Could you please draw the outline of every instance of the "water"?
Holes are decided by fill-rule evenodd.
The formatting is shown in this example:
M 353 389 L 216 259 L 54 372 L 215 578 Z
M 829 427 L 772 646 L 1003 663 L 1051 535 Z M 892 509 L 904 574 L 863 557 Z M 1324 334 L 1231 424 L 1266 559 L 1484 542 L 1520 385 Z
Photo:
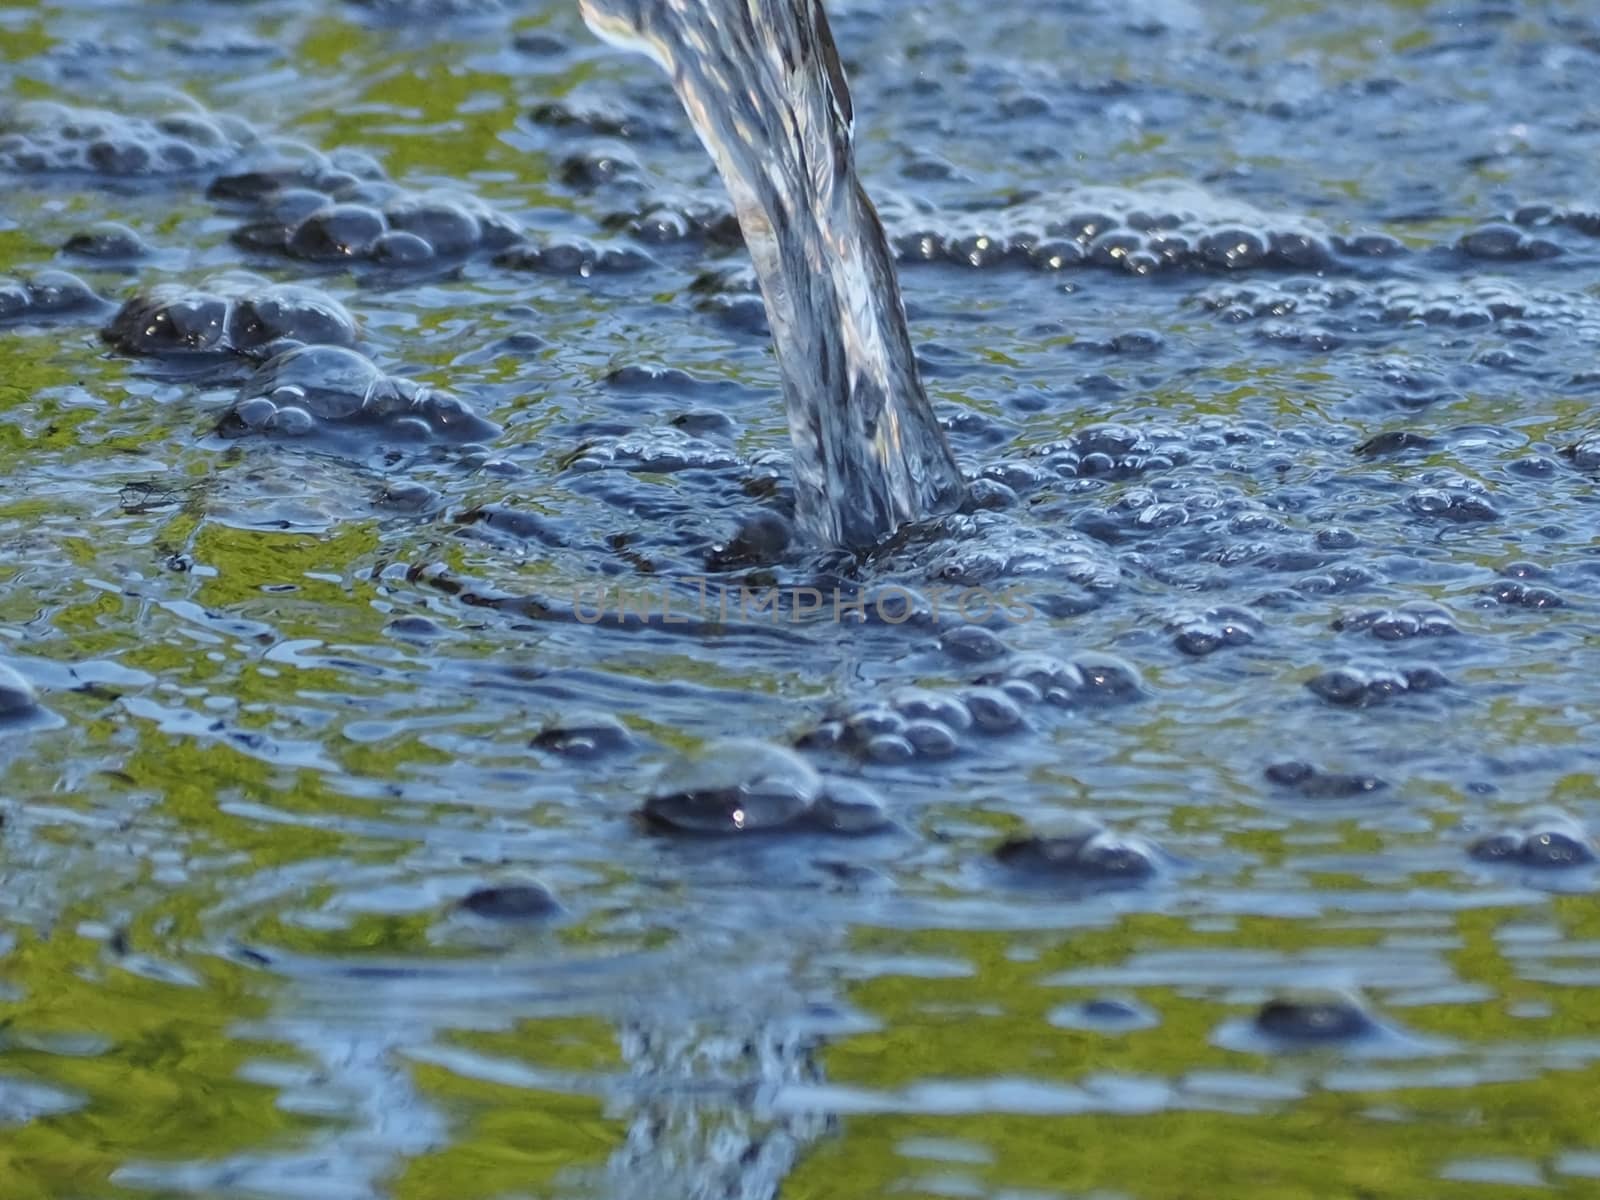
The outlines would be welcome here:
M 55 0 L 0 13 L 0 362 L 0 759 L 0 1195 L 28 1197 L 1205 1196 L 1591 1195 L 1600 1154 L 1581 1099 L 1596 1085 L 1595 383 L 1594 59 L 1600 35 L 1588 6 L 1079 4 L 1060 15 L 945 0 L 830 8 L 858 119 L 855 152 L 899 265 L 913 351 L 971 503 L 860 558 L 789 536 L 799 504 L 771 323 L 733 206 L 667 79 L 595 41 L 570 3 L 124 5 Z
M 796 509 L 802 527 L 824 543 L 870 548 L 903 524 L 952 510 L 964 496 L 963 480 L 919 379 L 895 272 L 880 221 L 854 173 L 849 90 L 821 4 L 678 4 L 583 0 L 582 13 L 596 33 L 649 54 L 666 72 L 727 188 L 758 278 L 776 345 L 794 448 Z

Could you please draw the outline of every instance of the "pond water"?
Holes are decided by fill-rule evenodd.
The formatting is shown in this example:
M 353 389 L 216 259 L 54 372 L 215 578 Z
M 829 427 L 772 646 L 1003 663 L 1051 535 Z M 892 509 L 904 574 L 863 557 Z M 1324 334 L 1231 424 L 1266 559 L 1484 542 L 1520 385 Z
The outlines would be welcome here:
M 1600 17 L 1578 0 L 1542 4 L 857 1 L 828 9 L 855 106 L 857 163 L 894 246 L 916 359 L 972 503 L 867 555 L 825 549 L 796 534 L 788 425 L 767 321 L 725 192 L 662 72 L 593 38 L 571 2 L 257 0 L 229 5 L 38 2 L 0 8 L 0 1040 L 0 1195 L 10 1198 L 1016 1197 L 1589 1196 L 1600 1190 L 1600 1146 L 1585 1100 L 1600 1084 L 1600 923 L 1592 833 L 1600 817 L 1600 175 Z

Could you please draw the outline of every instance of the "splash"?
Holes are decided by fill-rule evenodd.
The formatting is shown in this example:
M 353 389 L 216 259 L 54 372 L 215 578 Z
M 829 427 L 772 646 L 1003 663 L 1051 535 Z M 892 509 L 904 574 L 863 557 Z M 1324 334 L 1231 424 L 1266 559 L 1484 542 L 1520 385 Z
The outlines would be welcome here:
M 872 546 L 904 523 L 951 511 L 964 496 L 961 476 L 918 377 L 897 279 L 881 222 L 854 171 L 850 94 L 820 0 L 579 0 L 588 26 L 609 42 L 647 54 L 665 70 L 728 190 L 762 288 L 780 366 L 793 445 L 798 517 L 804 531 L 821 541 L 859 548 Z

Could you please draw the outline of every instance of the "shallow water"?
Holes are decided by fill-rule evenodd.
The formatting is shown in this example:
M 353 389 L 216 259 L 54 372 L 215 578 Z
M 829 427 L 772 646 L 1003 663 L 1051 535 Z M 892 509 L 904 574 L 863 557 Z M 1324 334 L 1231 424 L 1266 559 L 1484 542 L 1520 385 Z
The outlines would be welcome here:
M 860 170 L 890 229 L 924 380 L 982 508 L 862 561 L 779 544 L 790 504 L 787 430 L 766 328 L 718 181 L 659 73 L 593 41 L 569 5 L 266 2 L 244 6 L 33 4 L 0 11 L 6 97 L 118 114 L 8 108 L 0 123 L 0 274 L 32 283 L 0 289 L 0 655 L 22 678 L 0 677 L 0 1193 L 8 1197 L 1010 1196 L 1592 1195 L 1600 1152 L 1583 1100 L 1600 1080 L 1595 868 L 1578 860 L 1599 814 L 1596 585 L 1600 273 L 1595 163 L 1600 26 L 1586 5 L 1300 4 L 837 4 L 830 11 L 855 102 Z M 791 744 L 821 780 L 739 790 L 737 746 L 703 774 L 659 773 L 672 756 L 731 737 Z M 733 791 L 756 828 L 718 838 L 681 836 L 672 821 L 728 819 Z M 848 836 L 871 806 L 839 780 L 866 782 L 891 825 Z M 334 347 L 279 355 L 281 334 Z M 105 220 L 137 234 L 72 241 Z

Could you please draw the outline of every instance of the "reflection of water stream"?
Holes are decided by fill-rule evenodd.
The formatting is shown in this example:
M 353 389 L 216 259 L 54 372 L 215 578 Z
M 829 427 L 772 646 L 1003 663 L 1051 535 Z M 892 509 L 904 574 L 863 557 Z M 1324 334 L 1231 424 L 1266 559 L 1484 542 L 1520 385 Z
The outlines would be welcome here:
M 322 1122 L 321 1130 L 284 1148 L 170 1162 L 134 1161 L 115 1172 L 121 1185 L 205 1196 L 291 1195 L 319 1200 L 374 1200 L 391 1195 L 410 1161 L 471 1141 L 468 1117 L 417 1082 L 414 1068 L 424 1064 L 463 1079 L 525 1091 L 532 1106 L 542 1093 L 594 1098 L 625 1130 L 601 1167 L 564 1166 L 554 1181 L 560 1195 L 645 1200 L 663 1196 L 731 1200 L 770 1199 L 804 1150 L 829 1131 L 833 1119 L 817 1104 L 779 1114 L 772 1103 L 784 1089 L 822 1081 L 813 1053 L 824 1037 L 860 1028 L 827 999 L 827 988 L 806 986 L 804 963 L 833 940 L 826 924 L 791 920 L 779 945 L 735 927 L 777 929 L 777 903 L 754 902 L 678 915 L 705 933 L 668 951 L 570 954 L 539 936 L 536 948 L 425 961 L 407 957 L 352 962 L 280 952 L 242 951 L 293 982 L 275 1000 L 276 1015 L 232 1026 L 234 1039 L 298 1049 L 298 1061 L 255 1059 L 240 1072 L 247 1081 L 275 1090 L 278 1108 Z M 613 1027 L 617 1054 L 609 1067 L 550 1066 L 517 1050 L 486 1050 L 461 1034 L 500 1034 L 574 1018 L 599 1018 Z
M 710 1025 L 685 1027 L 638 1020 L 622 1027 L 620 1044 L 625 1059 L 650 1090 L 638 1098 L 625 1141 L 606 1166 L 600 1193 L 623 1200 L 655 1200 L 663 1195 L 734 1200 L 771 1200 L 800 1153 L 829 1130 L 832 1119 L 821 1112 L 776 1116 L 767 1111 L 771 1095 L 784 1084 L 809 1081 L 819 1073 L 812 1054 L 816 1035 L 791 1024 L 763 1022 L 751 1015 Z

